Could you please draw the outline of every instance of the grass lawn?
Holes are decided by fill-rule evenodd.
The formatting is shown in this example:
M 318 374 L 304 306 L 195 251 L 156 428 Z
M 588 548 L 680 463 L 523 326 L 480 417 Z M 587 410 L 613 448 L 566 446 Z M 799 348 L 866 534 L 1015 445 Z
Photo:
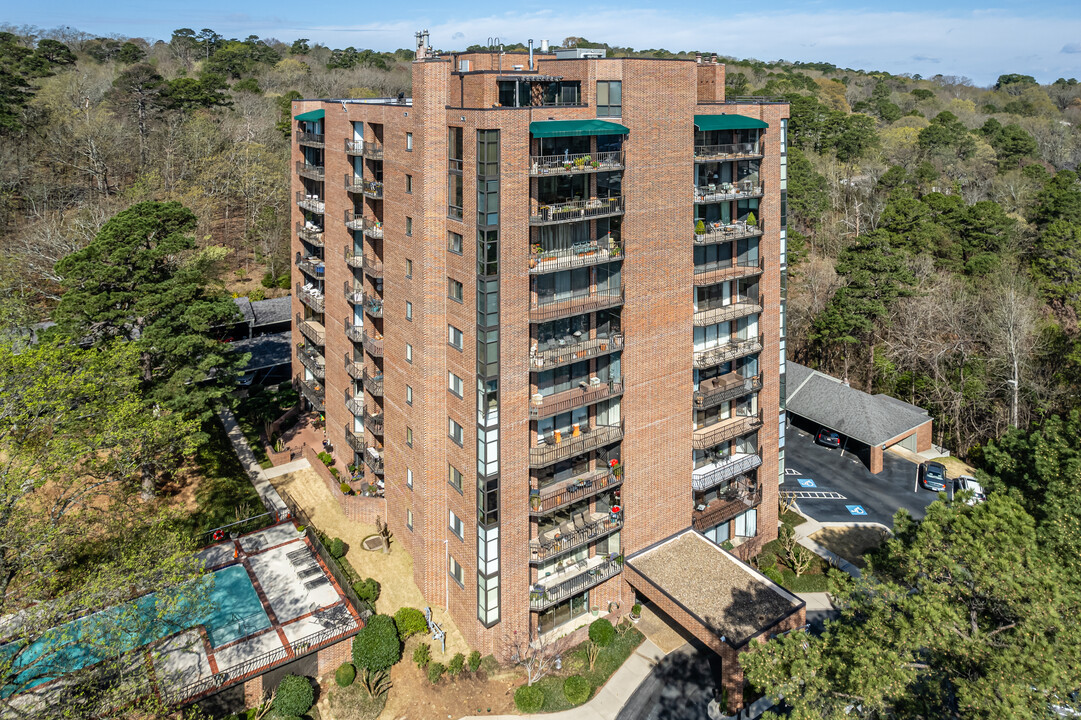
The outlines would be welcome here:
M 264 427 L 280 417 L 298 402 L 298 394 L 287 382 L 275 386 L 250 388 L 247 396 L 236 400 L 233 410 L 239 425 L 261 466 L 266 469 L 271 466 L 266 454 L 262 438 Z
M 793 593 L 806 592 L 824 592 L 828 590 L 828 576 L 829 562 L 807 550 L 813 559 L 810 566 L 798 577 L 785 560 L 785 554 L 778 539 L 765 544 L 753 562 L 764 574 L 771 575 L 767 570 L 772 569 L 779 573 L 781 586 Z M 806 522 L 805 518 L 789 511 L 782 518 L 783 525 L 795 527 L 791 520 L 799 519 L 797 525 Z
M 862 569 L 866 567 L 864 556 L 873 549 L 879 547 L 889 534 L 881 528 L 875 527 L 832 527 L 823 529 L 811 535 L 811 539 Z
M 976 472 L 974 468 L 956 457 L 951 456 L 935 458 L 934 462 L 938 462 L 944 465 L 946 469 L 948 477 L 953 478 L 962 475 L 975 476 Z
M 610 646 L 601 649 L 593 670 L 589 670 L 586 652 L 588 641 L 577 647 L 563 656 L 562 670 L 537 682 L 534 686 L 540 688 L 544 695 L 543 712 L 551 712 L 571 709 L 573 707 L 567 700 L 563 691 L 563 683 L 567 677 L 577 674 L 582 676 L 590 682 L 596 692 L 626 660 L 644 640 L 644 635 L 631 625 L 624 633 L 618 633 Z M 624 621 L 625 625 L 630 625 L 629 621 Z
M 386 704 L 387 698 L 386 694 L 374 698 L 370 698 L 359 679 L 346 688 L 339 687 L 331 681 L 330 688 L 327 692 L 326 705 L 319 703 L 320 716 L 325 718 L 329 717 L 335 720 L 375 720 L 382 712 Z M 393 689 L 389 692 L 407 692 L 403 689 Z M 327 712 L 321 712 L 325 708 Z

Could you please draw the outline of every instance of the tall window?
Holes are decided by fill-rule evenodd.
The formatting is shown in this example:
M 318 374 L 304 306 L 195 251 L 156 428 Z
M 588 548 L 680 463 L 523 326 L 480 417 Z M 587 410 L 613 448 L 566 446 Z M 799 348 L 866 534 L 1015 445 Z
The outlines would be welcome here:
M 448 297 L 455 301 L 462 302 L 464 293 L 463 287 L 463 283 L 452 278 L 448 278 Z
M 463 219 L 463 185 L 462 164 L 464 155 L 463 146 L 463 129 L 459 127 L 448 127 L 448 217 L 458 220 Z
M 448 465 L 448 483 L 453 487 L 460 492 L 462 491 L 463 483 L 463 475 L 458 469 L 451 465 Z
M 406 301 L 406 312 L 405 314 L 406 320 L 410 321 L 413 319 L 412 306 L 411 301 Z
M 456 254 L 461 255 L 463 251 L 463 237 L 460 233 L 450 232 L 448 234 L 448 251 Z
M 448 325 L 448 343 L 452 346 L 459 350 L 463 350 L 463 334 L 461 330 L 452 325 Z
M 464 539 L 464 527 L 462 522 L 453 511 L 448 511 L 448 521 L 449 529 L 460 539 Z
M 405 234 L 408 236 L 412 236 L 413 224 L 412 218 L 407 216 L 405 219 Z
M 409 489 L 413 489 L 413 471 L 407 468 L 406 484 Z
M 407 509 L 406 516 L 406 522 L 407 528 L 412 532 L 414 525 L 413 517 L 413 513 L 411 509 Z
M 597 81 L 597 117 L 621 117 L 622 103 L 622 96 L 621 81 Z
M 413 176 L 410 174 L 405 174 L 405 192 L 408 194 L 412 194 L 413 190 Z
M 413 134 L 410 132 L 406 132 L 406 150 L 411 152 L 413 149 Z
M 448 434 L 451 439 L 461 447 L 464 443 L 463 427 L 454 420 L 449 418 L 448 419 Z
M 413 447 L 413 432 L 411 428 L 407 426 L 406 431 L 406 442 L 408 446 Z
M 464 383 L 463 379 L 452 372 L 448 371 L 448 389 L 454 394 L 460 398 L 463 398 L 463 393 Z
M 449 558 L 449 566 L 448 571 L 450 575 L 460 586 L 464 588 L 464 575 L 462 567 L 451 555 Z

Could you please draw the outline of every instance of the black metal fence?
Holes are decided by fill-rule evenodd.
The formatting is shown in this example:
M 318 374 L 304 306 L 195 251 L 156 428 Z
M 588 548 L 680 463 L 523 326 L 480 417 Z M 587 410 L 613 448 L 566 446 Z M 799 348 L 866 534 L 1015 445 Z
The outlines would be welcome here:
M 227 539 L 233 539 L 238 536 L 259 530 L 275 523 L 277 519 L 274 512 L 267 512 L 212 529 L 208 530 L 197 536 L 196 541 L 198 547 L 205 547 Z

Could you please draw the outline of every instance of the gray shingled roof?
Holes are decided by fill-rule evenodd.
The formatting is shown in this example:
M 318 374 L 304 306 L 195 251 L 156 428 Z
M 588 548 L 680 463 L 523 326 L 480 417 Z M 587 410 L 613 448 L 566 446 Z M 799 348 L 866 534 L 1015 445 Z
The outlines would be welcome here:
M 254 313 L 254 323 L 255 327 L 291 321 L 291 297 L 287 295 L 282 297 L 257 301 L 250 303 Z
M 271 368 L 281 365 L 288 364 L 291 360 L 291 331 L 269 334 L 247 339 L 236 340 L 230 344 L 237 353 L 250 353 L 251 356 L 245 368 L 247 372 Z
M 869 445 L 883 445 L 900 436 L 908 434 L 916 428 L 930 420 L 928 413 L 921 408 L 884 395 L 872 395 L 846 385 L 838 379 L 789 360 L 786 364 L 786 411 Z
M 234 301 L 240 311 L 244 321 L 249 323 L 255 318 L 253 307 L 247 296 L 234 298 Z

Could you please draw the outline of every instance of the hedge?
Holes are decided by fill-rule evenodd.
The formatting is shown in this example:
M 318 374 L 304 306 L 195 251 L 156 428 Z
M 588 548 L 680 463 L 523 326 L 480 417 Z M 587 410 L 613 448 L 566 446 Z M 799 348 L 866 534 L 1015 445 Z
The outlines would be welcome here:
M 400 636 L 403 641 L 414 635 L 423 634 L 427 632 L 428 626 L 424 615 L 419 609 L 408 607 L 402 607 L 394 613 L 394 621 Z
M 579 675 L 572 675 L 567 677 L 563 684 L 563 689 L 565 697 L 572 706 L 577 706 L 582 704 L 588 700 L 592 692 L 592 687 L 589 681 Z
M 286 676 L 280 681 L 273 703 L 273 708 L 276 714 L 288 716 L 300 716 L 306 714 L 311 708 L 314 702 L 314 693 L 311 683 L 308 678 L 291 674 Z
M 520 712 L 529 714 L 538 712 L 543 708 L 544 696 L 542 691 L 536 687 L 526 685 L 520 687 L 515 691 L 514 698 L 515 705 Z
M 356 668 L 350 663 L 344 663 L 337 668 L 335 675 L 335 682 L 340 687 L 348 687 L 354 682 L 356 675 Z

